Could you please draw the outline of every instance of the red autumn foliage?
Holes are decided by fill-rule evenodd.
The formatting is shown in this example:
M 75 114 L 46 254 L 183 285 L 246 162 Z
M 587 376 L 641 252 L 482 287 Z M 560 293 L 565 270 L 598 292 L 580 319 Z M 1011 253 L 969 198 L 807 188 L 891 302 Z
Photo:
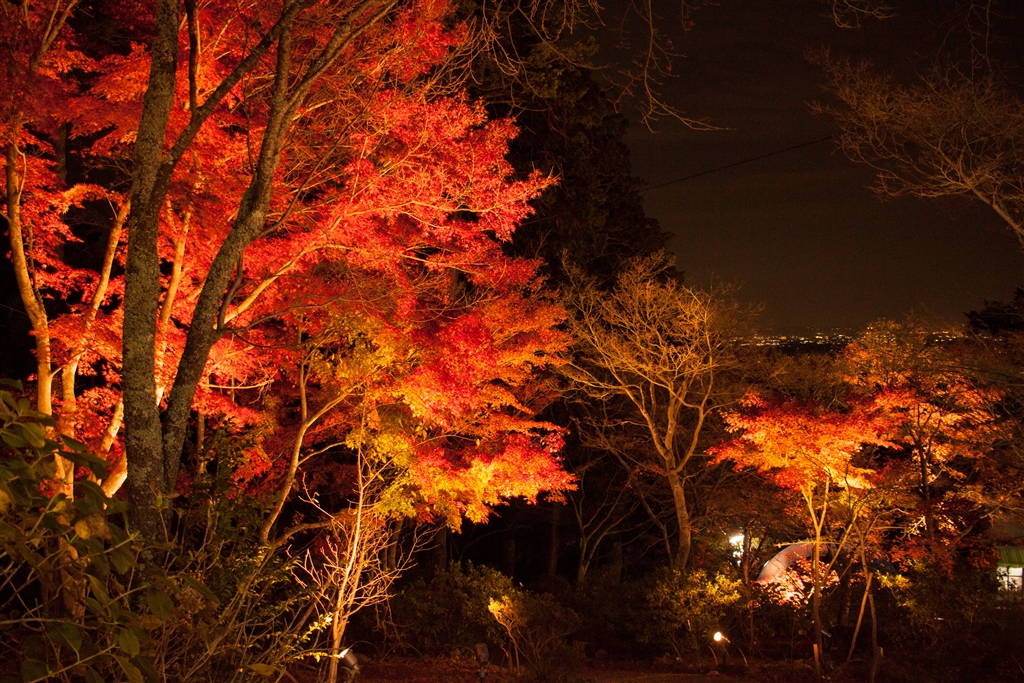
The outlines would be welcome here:
M 780 486 L 797 491 L 806 490 L 824 482 L 832 482 L 838 487 L 868 488 L 875 473 L 873 469 L 859 466 L 854 458 L 865 445 L 896 446 L 889 438 L 899 421 L 892 413 L 892 407 L 900 404 L 900 395 L 893 393 L 882 393 L 868 398 L 851 396 L 841 409 L 826 409 L 812 402 L 768 400 L 754 394 L 748 394 L 741 403 L 743 410 L 726 415 L 727 428 L 738 436 L 713 450 L 718 461 L 730 460 L 743 467 L 752 467 L 771 476 Z
M 210 354 L 193 406 L 198 421 L 216 417 L 258 435 L 248 461 L 235 472 L 240 484 L 283 475 L 292 445 L 303 449 L 335 442 L 346 448 L 373 447 L 402 463 L 406 496 L 417 512 L 481 518 L 501 499 L 570 485 L 556 455 L 561 443 L 558 428 L 532 418 L 554 394 L 541 372 L 560 358 L 569 341 L 558 328 L 564 313 L 544 289 L 535 261 L 506 256 L 502 247 L 550 180 L 537 174 L 518 179 L 504 157 L 516 126 L 509 120 L 488 121 L 481 106 L 434 82 L 433 73 L 466 39 L 466 27 L 451 24 L 448 1 L 418 0 L 358 34 L 335 67 L 319 76 L 299 109 L 274 179 L 271 211 L 263 231 L 238 263 L 217 324 L 222 333 Z M 127 168 L 147 82 L 149 55 L 144 44 L 110 45 L 92 33 L 87 16 L 47 29 L 51 10 L 68 6 L 39 3 L 3 10 L 2 79 L 4 111 L 0 129 L 7 144 L 5 211 L 20 211 L 24 231 L 11 237 L 23 250 L 23 300 L 40 302 L 36 319 L 39 409 L 57 415 L 61 430 L 108 454 L 115 473 L 105 483 L 112 493 L 124 478 L 124 459 L 119 441 L 122 297 L 124 281 Z M 172 178 L 157 241 L 163 276 L 155 357 L 158 400 L 171 388 L 200 290 L 238 209 L 268 117 L 271 53 L 233 88 L 199 131 Z M 192 113 L 282 12 L 276 2 L 200 3 L 193 41 L 182 21 L 178 87 L 167 139 L 187 129 Z M 313 3 L 298 21 L 291 47 L 294 64 L 313 59 L 351 3 Z M 107 21 L 145 35 L 152 18 L 147 3 L 112 2 L 90 21 Z M 330 409 L 307 425 L 298 405 Z M 101 225 L 102 240 L 86 235 L 84 214 Z M 196 92 L 189 92 L 189 68 L 196 70 Z M 50 388 L 60 386 L 62 396 L 47 404 Z M 106 246 L 106 261 L 87 251 Z

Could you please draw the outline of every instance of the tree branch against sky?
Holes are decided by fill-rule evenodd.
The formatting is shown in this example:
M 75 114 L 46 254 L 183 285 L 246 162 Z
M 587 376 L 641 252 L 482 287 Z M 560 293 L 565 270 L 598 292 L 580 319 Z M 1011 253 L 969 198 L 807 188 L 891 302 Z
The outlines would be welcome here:
M 873 0 L 828 0 L 831 6 L 831 12 L 834 23 L 841 28 L 858 28 L 864 19 L 887 19 L 893 17 L 897 11 L 890 3 Z
M 811 56 L 828 75 L 827 88 L 839 104 L 816 105 L 817 110 L 833 116 L 840 126 L 839 146 L 852 160 L 872 166 L 878 173 L 877 191 L 882 195 L 932 197 L 959 195 L 976 198 L 992 209 L 1024 245 L 1024 102 L 1011 65 L 1000 63 L 1000 52 L 1013 52 L 1016 37 L 1003 37 L 1015 24 L 1003 25 L 999 2 L 987 1 L 967 4 L 961 26 L 954 26 L 925 68 L 904 81 L 864 61 L 855 62 L 820 49 Z

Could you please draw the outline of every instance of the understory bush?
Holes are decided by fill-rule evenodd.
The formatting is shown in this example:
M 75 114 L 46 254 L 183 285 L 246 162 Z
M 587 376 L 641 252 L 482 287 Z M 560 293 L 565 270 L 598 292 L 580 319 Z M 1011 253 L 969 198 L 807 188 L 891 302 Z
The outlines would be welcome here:
M 409 583 L 389 601 L 391 625 L 398 638 L 400 648 L 406 648 L 423 655 L 450 654 L 457 650 L 471 651 L 477 642 L 500 643 L 504 638 L 504 633 L 488 609 L 490 602 L 514 591 L 511 580 L 500 572 L 485 566 L 464 565 L 454 562 L 438 570 L 427 580 L 419 577 Z
M 684 652 L 697 651 L 711 643 L 711 635 L 717 631 L 738 633 L 739 629 L 729 628 L 740 623 L 740 607 L 742 598 L 741 581 L 724 573 L 710 574 L 702 569 L 693 569 L 686 573 L 676 570 L 666 570 L 657 579 L 648 593 L 649 627 L 645 635 L 647 639 L 671 647 L 678 657 L 682 658 Z
M 747 638 L 751 651 L 757 655 L 775 659 L 800 659 L 812 652 L 813 632 L 813 621 L 810 602 L 811 588 L 810 570 L 806 562 L 800 562 L 783 575 L 767 582 L 752 583 L 748 590 L 752 613 L 748 617 Z M 831 593 L 826 593 L 822 606 L 822 613 L 831 629 Z
M 945 682 L 985 680 L 1018 680 L 1024 678 L 1024 612 L 1024 602 L 1019 594 L 996 591 L 994 571 L 960 560 L 951 567 L 939 568 L 927 562 L 920 562 L 905 574 L 884 577 L 880 603 L 879 627 L 884 635 L 882 643 L 887 654 L 882 669 L 888 678 L 897 679 Z
M 429 579 L 419 578 L 409 583 L 390 600 L 390 625 L 399 640 L 399 646 L 422 655 L 451 655 L 457 652 L 471 653 L 476 643 L 484 642 L 503 651 L 505 665 L 513 672 L 533 680 L 560 681 L 581 668 L 584 661 L 583 644 L 568 640 L 581 626 L 579 615 L 547 593 L 534 593 L 515 586 L 507 576 L 489 567 L 451 563 L 445 568 L 436 570 Z M 500 661 L 492 654 L 495 664 Z
M 517 589 L 490 602 L 488 609 L 506 633 L 505 650 L 511 671 L 527 675 L 534 680 L 560 682 L 581 669 L 584 662 L 584 643 L 569 640 L 570 636 L 580 628 L 581 624 L 578 616 L 574 611 L 558 602 L 552 594 L 538 593 Z
M 10 391 L 0 390 L 0 434 L 3 444 L 0 456 L 0 679 L 4 682 L 70 681 L 140 683 L 157 680 L 243 682 L 280 674 L 288 663 L 317 651 L 315 636 L 325 625 L 296 579 L 296 559 L 257 544 L 255 520 L 261 511 L 257 502 L 240 495 L 228 496 L 232 440 L 212 440 L 211 459 L 221 461 L 214 474 L 201 476 L 175 509 L 165 508 L 170 540 L 154 544 L 133 533 L 124 521 L 125 504 L 105 496 L 101 488 L 87 477 L 76 478 L 69 497 L 56 481 L 58 455 L 101 479 L 107 464 L 72 439 L 53 440 L 54 423 Z
M 565 604 L 578 614 L 585 627 L 578 635 L 584 640 L 588 655 L 601 659 L 613 657 L 619 659 L 649 659 L 665 653 L 661 643 L 652 643 L 646 636 L 650 629 L 647 596 L 653 581 L 650 577 L 633 580 L 622 580 L 620 573 L 613 568 L 598 568 L 588 572 L 586 581 L 571 587 L 564 595 Z
M 7 390 L 0 390 L 0 437 L 3 443 L 0 458 L 0 635 L 0 680 L 28 682 L 82 678 L 89 682 L 124 679 L 141 681 L 142 671 L 152 670 L 152 661 L 141 652 L 150 635 L 142 617 L 166 618 L 173 604 L 167 583 L 134 580 L 139 548 L 134 537 L 114 520 L 120 505 L 108 499 L 98 485 L 88 480 L 76 482 L 73 500 L 58 490 L 56 456 L 90 470 L 96 477 L 105 473 L 105 462 L 87 453 L 82 445 L 68 439 L 58 442 L 50 438 L 54 425 L 53 420 L 30 409 L 28 401 Z

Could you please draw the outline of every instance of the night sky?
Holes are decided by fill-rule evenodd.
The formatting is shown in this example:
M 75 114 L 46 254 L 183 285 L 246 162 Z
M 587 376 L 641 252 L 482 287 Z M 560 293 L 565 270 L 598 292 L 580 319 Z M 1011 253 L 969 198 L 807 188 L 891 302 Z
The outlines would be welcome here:
M 644 192 L 646 210 L 672 235 L 671 247 L 689 283 L 704 286 L 725 282 L 738 285 L 741 300 L 762 305 L 761 328 L 779 333 L 858 329 L 878 317 L 900 318 L 912 311 L 931 318 L 937 326 L 964 322 L 963 312 L 978 308 L 984 300 L 1008 299 L 1018 284 L 1024 284 L 1024 256 L 1011 232 L 988 207 L 965 199 L 880 199 L 868 189 L 874 178 L 871 168 L 850 162 L 830 139 L 800 149 Z M 825 98 L 822 72 L 803 58 L 807 47 L 829 45 L 839 54 L 870 57 L 887 70 L 906 73 L 927 63 L 949 28 L 935 16 L 905 10 L 894 19 L 867 22 L 858 30 L 839 29 L 823 13 L 826 7 L 811 0 L 723 0 L 720 4 L 701 7 L 693 16 L 696 25 L 675 43 L 685 52 L 664 90 L 669 100 L 688 114 L 729 130 L 697 132 L 666 118 L 656 123 L 653 133 L 636 124 L 629 137 L 635 173 L 651 187 L 831 135 L 837 128 L 827 116 L 813 114 L 807 103 Z

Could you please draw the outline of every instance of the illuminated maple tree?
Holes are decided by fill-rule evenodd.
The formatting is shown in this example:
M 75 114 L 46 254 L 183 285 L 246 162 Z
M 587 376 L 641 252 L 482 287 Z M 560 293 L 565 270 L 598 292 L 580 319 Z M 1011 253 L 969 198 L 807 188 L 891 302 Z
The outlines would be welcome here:
M 823 646 L 822 633 L 821 596 L 831 572 L 860 516 L 869 505 L 878 470 L 860 457 L 865 446 L 892 447 L 896 445 L 888 439 L 898 424 L 890 407 L 901 399 L 899 395 L 879 394 L 869 398 L 850 396 L 842 404 L 827 406 L 807 401 L 769 400 L 751 393 L 742 402 L 742 410 L 725 415 L 728 430 L 737 434 L 735 438 L 713 449 L 717 460 L 734 462 L 738 467 L 750 467 L 765 474 L 781 487 L 799 492 L 804 504 L 811 538 L 811 607 L 815 626 L 816 666 Z M 823 549 L 827 544 L 831 559 L 823 560 Z
M 450 22 L 448 3 L 426 0 L 403 4 L 372 0 L 352 3 L 157 3 L 110 3 L 91 21 L 109 21 L 135 31 L 143 44 L 104 44 L 74 19 L 75 2 L 42 4 L 4 10 L 6 202 L 15 271 L 35 332 L 37 405 L 58 417 L 59 429 L 108 454 L 112 469 L 102 485 L 111 494 L 126 483 L 135 514 L 145 518 L 156 492 L 171 492 L 178 477 L 184 439 L 191 424 L 201 436 L 208 418 L 227 419 L 259 436 L 239 481 L 268 480 L 279 504 L 291 494 L 297 466 L 328 443 L 373 446 L 403 460 L 401 512 L 481 519 L 498 500 L 568 484 L 555 456 L 561 441 L 556 427 L 531 419 L 552 393 L 536 372 L 557 361 L 568 340 L 558 329 L 562 312 L 543 290 L 537 262 L 506 256 L 501 249 L 549 179 L 536 174 L 516 179 L 504 156 L 516 127 L 508 120 L 488 121 L 483 111 L 437 74 L 468 36 L 464 26 Z M 102 258 L 71 258 L 82 238 L 81 212 L 101 223 Z M 70 493 L 71 468 L 60 476 Z M 262 534 L 267 540 L 281 505 Z
M 948 530 L 956 526 L 955 507 L 943 497 L 952 482 L 961 494 L 969 493 L 965 463 L 977 463 L 998 442 L 1007 436 L 1006 429 L 993 411 L 1003 392 L 973 380 L 966 371 L 954 345 L 934 341 L 924 324 L 912 320 L 902 323 L 881 319 L 872 324 L 843 354 L 842 365 L 848 380 L 854 386 L 874 392 L 899 392 L 900 401 L 892 405 L 897 426 L 893 436 L 911 457 L 913 466 L 906 473 L 906 489 L 917 496 L 926 533 L 932 538 L 942 527 Z

